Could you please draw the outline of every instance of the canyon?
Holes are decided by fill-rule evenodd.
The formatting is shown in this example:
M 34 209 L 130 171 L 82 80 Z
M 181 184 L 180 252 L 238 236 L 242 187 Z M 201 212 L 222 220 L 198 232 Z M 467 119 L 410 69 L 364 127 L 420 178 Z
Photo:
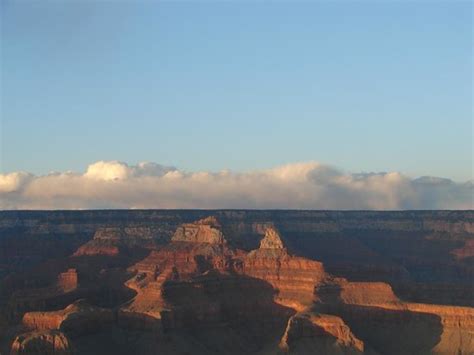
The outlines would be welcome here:
M 319 354 L 474 354 L 474 211 L 403 211 L 381 212 L 359 211 L 167 210 L 99 210 L 95 211 L 0 211 L 0 354 L 7 354 Z

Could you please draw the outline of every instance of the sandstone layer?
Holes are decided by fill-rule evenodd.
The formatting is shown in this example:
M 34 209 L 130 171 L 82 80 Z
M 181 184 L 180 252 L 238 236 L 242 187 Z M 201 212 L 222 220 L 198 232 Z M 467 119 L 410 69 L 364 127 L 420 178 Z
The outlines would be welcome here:
M 0 277 L 1 353 L 69 353 L 73 351 L 80 354 L 216 354 L 220 353 L 289 354 L 474 354 L 474 272 L 472 261 L 473 213 L 469 211 L 453 212 L 396 212 L 383 214 L 368 212 L 280 211 L 117 211 L 87 212 L 82 213 L 0 213 L 0 250 L 0 254 L 24 264 L 20 268 L 1 260 L 4 275 Z M 48 240 L 56 239 L 58 243 L 52 250 L 34 249 L 38 238 L 44 238 L 48 247 Z
M 302 313 L 298 313 L 290 318 L 286 329 L 280 344 L 281 349 L 292 354 L 348 354 L 364 354 L 364 343 L 353 335 L 350 329 L 340 317 L 308 312 Z
M 85 300 L 79 300 L 62 310 L 46 312 L 28 312 L 23 316 L 22 323 L 25 328 L 32 331 L 45 330 L 60 330 L 68 334 L 72 334 L 77 335 L 85 333 L 91 333 L 102 327 L 105 327 L 116 320 L 112 310 L 97 307 L 89 305 Z

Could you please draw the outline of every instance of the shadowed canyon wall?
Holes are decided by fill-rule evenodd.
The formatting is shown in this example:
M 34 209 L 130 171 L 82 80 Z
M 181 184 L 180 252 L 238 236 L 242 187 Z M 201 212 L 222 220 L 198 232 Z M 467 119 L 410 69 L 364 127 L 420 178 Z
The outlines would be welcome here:
M 25 353 L 46 349 L 52 353 L 155 353 L 158 348 L 165 354 L 249 353 L 268 354 L 284 353 L 371 354 L 470 354 L 474 349 L 474 211 L 346 212 L 321 211 L 175 210 L 92 211 L 0 211 L 0 331 L 0 353 Z M 96 346 L 97 341 L 110 345 Z

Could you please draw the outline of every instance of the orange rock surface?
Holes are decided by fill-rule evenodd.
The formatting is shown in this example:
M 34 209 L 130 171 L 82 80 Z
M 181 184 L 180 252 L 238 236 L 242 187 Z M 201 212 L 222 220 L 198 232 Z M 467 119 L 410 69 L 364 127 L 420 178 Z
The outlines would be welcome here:
M 115 321 L 115 316 L 111 310 L 101 308 L 89 305 L 83 300 L 79 300 L 62 310 L 46 312 L 27 312 L 23 317 L 22 322 L 25 328 L 35 331 L 42 330 L 60 330 L 66 333 L 75 335 L 93 332 L 102 327 Z
M 25 308 L 30 307 L 36 310 L 24 313 L 20 324 L 4 326 L 13 336 L 10 341 L 12 354 L 43 352 L 67 354 L 72 351 L 71 341 L 77 345 L 80 353 L 184 354 L 250 353 L 261 354 L 386 354 L 391 355 L 414 354 L 448 354 L 465 355 L 474 353 L 474 308 L 410 302 L 401 298 L 389 283 L 378 281 L 355 281 L 329 273 L 321 262 L 293 254 L 293 248 L 275 224 L 267 221 L 254 223 L 251 229 L 237 225 L 227 226 L 212 216 L 177 226 L 168 243 L 156 245 L 153 238 L 155 231 L 136 227 L 131 229 L 102 227 L 94 233 L 94 238 L 77 249 L 70 258 L 57 264 L 53 262 L 44 270 L 50 270 L 49 287 L 23 287 L 29 296 L 24 298 Z M 235 248 L 225 231 L 238 230 L 261 235 L 259 245 L 248 251 Z M 410 221 L 395 222 L 377 221 L 368 226 L 372 229 L 389 228 L 398 232 L 417 227 Z M 63 309 L 44 302 L 46 290 L 62 301 L 72 296 L 75 301 Z M 470 241 L 451 253 L 453 259 L 465 260 L 468 269 Z M 92 344 L 104 340 L 121 344 L 109 351 Z M 374 272 L 382 270 L 373 253 L 363 251 L 363 257 L 371 258 Z M 454 223 L 449 229 L 464 234 L 469 226 Z M 442 233 L 448 227 L 428 221 L 428 227 Z M 121 286 L 128 291 L 126 301 L 116 295 Z M 332 233 L 339 227 L 328 222 L 322 226 Z M 387 266 L 388 273 L 396 276 L 399 270 Z M 357 230 L 358 225 L 349 219 L 346 224 Z M 465 278 L 469 273 L 462 268 L 460 275 Z M 76 300 L 83 294 L 88 300 Z M 303 224 L 303 230 L 314 226 Z M 10 323 L 15 324 L 15 317 L 10 317 Z M 132 234 L 138 239 L 128 240 Z M 352 239 L 351 246 L 359 245 Z M 412 265 L 421 265 L 415 260 Z
M 277 230 L 272 227 L 268 227 L 265 231 L 264 237 L 261 241 L 259 249 L 249 252 L 243 259 L 243 263 L 242 273 L 249 276 L 264 280 L 273 286 L 278 292 L 275 299 L 280 303 L 296 309 L 301 310 L 312 304 L 314 297 L 314 288 L 325 276 L 323 265 L 319 262 L 289 255 Z
M 303 313 L 298 313 L 290 318 L 286 329 L 279 346 L 285 351 L 294 354 L 364 354 L 364 343 L 353 335 L 350 329 L 341 318 L 331 315 L 305 312 Z

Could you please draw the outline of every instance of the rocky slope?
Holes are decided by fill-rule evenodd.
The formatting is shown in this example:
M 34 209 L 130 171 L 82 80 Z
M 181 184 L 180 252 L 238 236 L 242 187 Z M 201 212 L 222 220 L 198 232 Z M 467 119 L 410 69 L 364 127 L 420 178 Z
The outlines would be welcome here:
M 350 329 L 341 318 L 336 316 L 309 312 L 303 312 L 296 314 L 289 319 L 287 327 L 280 343 L 280 347 L 283 351 L 295 354 L 348 354 L 364 354 L 364 343 L 353 335 Z
M 405 212 L 375 213 L 369 212 L 247 211 L 109 211 L 74 213 L 4 212 L 0 219 L 0 242 L 0 252 L 23 261 L 22 268 L 6 263 L 0 288 L 0 353 L 26 353 L 35 351 L 98 354 L 108 353 L 167 354 L 253 353 L 258 354 L 294 353 L 359 354 L 469 354 L 474 352 L 474 315 L 473 268 L 471 251 L 473 212 Z M 56 236 L 58 231 L 71 241 L 53 250 L 37 250 L 24 241 Z M 19 241 L 27 250 L 19 252 L 15 247 L 14 230 L 20 231 Z M 39 255 L 35 260 L 28 257 L 33 251 Z
M 109 324 L 115 321 L 115 316 L 111 310 L 89 305 L 85 300 L 78 300 L 68 306 L 64 310 L 45 312 L 28 312 L 24 314 L 22 321 L 22 325 L 27 329 L 31 331 L 52 330 L 57 329 L 69 334 L 74 334 L 91 333 L 102 327 L 105 327 Z

